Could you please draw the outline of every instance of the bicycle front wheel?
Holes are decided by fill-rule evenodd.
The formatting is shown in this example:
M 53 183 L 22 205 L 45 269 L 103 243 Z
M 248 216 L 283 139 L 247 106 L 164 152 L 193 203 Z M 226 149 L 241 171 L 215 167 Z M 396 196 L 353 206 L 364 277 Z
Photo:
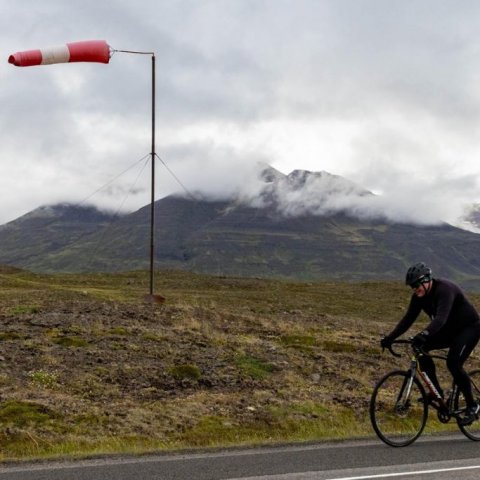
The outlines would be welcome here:
M 458 423 L 459 419 L 457 417 L 457 421 L 459 428 L 464 435 L 470 439 L 474 441 L 480 441 L 480 420 L 475 421 L 470 425 L 464 426 Z M 480 370 L 476 370 L 469 373 L 470 378 L 472 386 L 472 391 L 474 398 L 476 402 L 480 403 Z M 464 400 L 463 394 L 458 390 L 455 398 L 454 405 L 455 411 L 464 411 L 466 408 L 466 404 Z
M 428 406 L 425 391 L 419 381 L 408 372 L 404 371 L 392 371 L 386 375 L 377 383 L 372 394 L 370 405 L 370 417 L 374 431 L 382 441 L 391 446 L 396 447 L 406 446 L 414 442 L 421 434 L 425 426 L 428 415 Z

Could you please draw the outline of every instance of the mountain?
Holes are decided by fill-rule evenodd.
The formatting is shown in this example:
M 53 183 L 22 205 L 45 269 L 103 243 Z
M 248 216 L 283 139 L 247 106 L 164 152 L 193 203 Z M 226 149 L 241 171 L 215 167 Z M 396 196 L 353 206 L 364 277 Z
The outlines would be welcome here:
M 44 259 L 107 225 L 115 219 L 115 215 L 100 211 L 92 206 L 77 206 L 66 204 L 59 204 L 50 206 L 42 206 L 0 227 L 0 262 L 11 265 L 34 268 L 34 264 L 40 259 Z
M 155 235 L 156 266 L 223 275 L 288 278 L 306 280 L 325 279 L 358 280 L 401 279 L 410 263 L 423 260 L 432 265 L 436 273 L 458 281 L 467 288 L 480 290 L 480 235 L 445 224 L 431 226 L 392 222 L 384 219 L 358 218 L 352 214 L 349 206 L 357 199 L 374 197 L 372 193 L 345 179 L 325 172 L 295 171 L 285 176 L 271 167 L 262 171 L 262 188 L 249 198 L 239 200 L 211 201 L 171 196 L 156 201 Z M 149 268 L 150 206 L 145 207 L 131 214 L 118 217 L 87 207 L 60 205 L 38 209 L 0 228 L 0 263 L 42 272 L 117 271 Z

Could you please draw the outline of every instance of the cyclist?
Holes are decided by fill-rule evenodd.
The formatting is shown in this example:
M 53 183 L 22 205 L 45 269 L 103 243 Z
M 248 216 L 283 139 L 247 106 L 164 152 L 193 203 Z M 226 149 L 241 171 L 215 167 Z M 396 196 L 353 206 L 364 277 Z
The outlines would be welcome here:
M 413 337 L 412 343 L 415 348 L 420 348 L 427 352 L 434 349 L 448 348 L 447 363 L 448 368 L 465 399 L 467 408 L 465 415 L 459 422 L 463 425 L 469 425 L 480 415 L 480 404 L 476 403 L 473 397 L 470 379 L 463 366 L 480 339 L 480 317 L 475 308 L 466 297 L 459 286 L 448 280 L 432 277 L 432 270 L 424 263 L 417 263 L 408 269 L 406 276 L 406 284 L 414 290 L 406 313 L 391 333 L 381 339 L 381 347 L 386 348 L 392 345 L 393 341 L 408 330 L 416 320 L 422 310 L 429 316 L 430 322 L 425 329 Z M 435 364 L 430 356 L 421 356 L 419 360 L 422 371 L 426 372 L 440 394 L 444 396 L 436 374 Z

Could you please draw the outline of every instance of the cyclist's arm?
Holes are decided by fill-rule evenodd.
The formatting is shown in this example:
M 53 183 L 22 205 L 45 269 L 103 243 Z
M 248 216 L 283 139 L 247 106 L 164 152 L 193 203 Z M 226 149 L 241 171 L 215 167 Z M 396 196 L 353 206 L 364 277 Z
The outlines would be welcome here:
M 419 303 L 414 295 L 412 295 L 408 308 L 404 316 L 397 325 L 388 336 L 392 339 L 396 339 L 404 333 L 410 328 L 417 318 L 421 312 L 421 308 Z

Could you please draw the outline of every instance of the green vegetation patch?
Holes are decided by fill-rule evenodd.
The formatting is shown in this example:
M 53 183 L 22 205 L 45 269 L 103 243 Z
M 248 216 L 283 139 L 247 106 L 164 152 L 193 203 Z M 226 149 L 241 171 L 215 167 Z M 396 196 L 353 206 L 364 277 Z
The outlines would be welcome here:
M 282 335 L 280 339 L 281 344 L 287 347 L 299 348 L 312 347 L 316 345 L 316 340 L 314 336 L 308 335 Z
M 34 371 L 29 373 L 30 380 L 35 386 L 39 386 L 45 388 L 50 388 L 54 386 L 58 383 L 58 378 L 57 374 L 49 372 L 42 370 Z
M 63 336 L 57 338 L 53 340 L 54 343 L 64 347 L 78 347 L 76 348 L 84 347 L 88 346 L 88 342 L 84 339 L 80 337 L 76 336 Z
M 131 333 L 128 329 L 124 327 L 119 326 L 111 329 L 109 332 L 112 335 L 127 336 L 131 335 Z
M 166 336 L 158 335 L 154 333 L 150 332 L 146 332 L 142 334 L 142 338 L 145 340 L 148 340 L 154 342 L 160 343 L 165 342 L 167 338 Z
M 173 376 L 175 379 L 180 380 L 188 379 L 193 380 L 199 380 L 201 376 L 201 371 L 199 367 L 193 364 L 183 364 L 185 365 L 180 365 L 173 367 L 169 369 L 169 374 Z
M 274 365 L 266 361 L 259 358 L 247 355 L 242 355 L 235 358 L 235 363 L 242 372 L 245 375 L 255 379 L 263 379 L 270 375 L 275 369 Z
M 350 409 L 339 407 L 332 407 L 312 402 L 308 402 L 286 406 L 261 408 L 252 413 L 252 417 L 241 422 L 234 418 L 218 415 L 208 415 L 201 417 L 195 425 L 178 435 L 179 443 L 192 446 L 203 447 L 259 443 L 277 442 L 285 439 L 305 441 L 329 438 L 348 438 L 352 436 L 364 434 L 365 430 L 370 428 L 367 417 L 362 418 L 361 422 L 355 419 Z
M 14 307 L 9 310 L 9 314 L 13 315 L 30 314 L 34 314 L 39 312 L 40 310 L 38 306 L 34 305 L 30 306 L 19 305 Z
M 38 426 L 46 423 L 59 417 L 59 415 L 43 405 L 36 403 L 11 400 L 0 403 L 0 422 L 4 428 L 6 426 L 20 427 L 20 428 L 33 425 Z
M 23 335 L 13 331 L 10 331 L 6 332 L 1 332 L 0 335 L 0 341 L 10 341 L 14 340 L 23 339 L 24 337 Z
M 209 415 L 201 418 L 194 427 L 179 435 L 179 440 L 183 443 L 190 444 L 196 446 L 212 446 L 218 444 L 240 443 L 243 438 L 251 438 L 252 434 L 252 428 L 245 425 L 237 425 L 227 418 L 214 415 Z M 248 434 L 241 430 L 248 430 Z

